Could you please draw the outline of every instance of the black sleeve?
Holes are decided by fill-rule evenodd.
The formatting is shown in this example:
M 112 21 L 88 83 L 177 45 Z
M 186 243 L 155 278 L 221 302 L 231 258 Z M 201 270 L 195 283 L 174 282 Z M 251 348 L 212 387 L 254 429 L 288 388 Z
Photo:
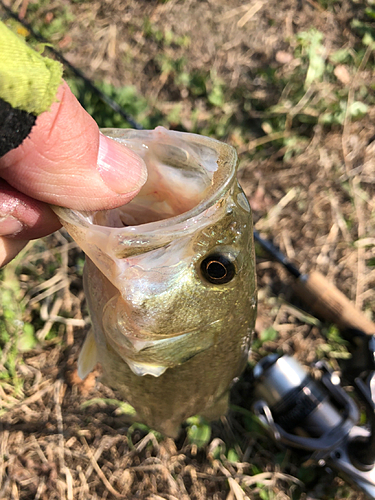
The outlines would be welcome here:
M 0 158 L 9 151 L 19 146 L 29 134 L 36 120 L 36 116 L 25 111 L 13 108 L 10 104 L 0 98 Z

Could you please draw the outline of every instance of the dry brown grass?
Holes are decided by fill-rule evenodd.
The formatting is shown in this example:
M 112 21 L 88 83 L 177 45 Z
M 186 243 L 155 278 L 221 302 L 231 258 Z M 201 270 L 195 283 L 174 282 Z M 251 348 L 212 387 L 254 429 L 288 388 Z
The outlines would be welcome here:
M 366 52 L 357 67 L 335 68 L 338 79 L 319 83 L 289 109 L 268 110 L 279 102 L 284 106 L 292 87 L 281 87 L 302 63 L 296 56 L 296 34 L 313 26 L 323 33 L 327 56 L 342 47 L 355 51 L 360 39 L 351 26 L 352 17 L 363 18 L 364 2 L 335 2 L 326 10 L 324 2 L 287 0 L 251 1 L 124 1 L 112 0 L 75 3 L 35 3 L 18 0 L 12 7 L 23 10 L 32 22 L 54 18 L 63 4 L 73 15 L 64 34 L 51 35 L 51 41 L 88 76 L 117 86 L 132 84 L 165 116 L 179 103 L 179 128 L 208 131 L 213 123 L 230 115 L 232 124 L 224 138 L 239 149 L 241 164 L 240 179 L 252 206 L 257 229 L 265 236 L 272 236 L 281 249 L 305 271 L 320 270 L 369 315 L 375 309 L 374 270 L 375 247 L 374 192 L 375 178 L 373 125 L 375 113 L 373 104 L 362 119 L 353 123 L 347 114 L 342 126 L 296 125 L 296 114 L 317 115 L 317 99 L 325 94 L 328 103 L 336 90 L 348 88 L 349 103 L 365 86 L 371 94 L 374 67 L 371 51 Z M 346 487 L 342 480 L 325 472 L 308 470 L 305 487 L 299 480 L 301 459 L 279 449 L 254 425 L 252 431 L 238 412 L 214 424 L 211 444 L 199 451 L 187 442 L 184 430 L 179 440 L 160 439 L 142 428 L 135 429 L 115 404 L 98 403 L 84 408 L 83 402 L 95 398 L 115 399 L 117 395 L 91 377 L 83 383 L 76 377 L 76 358 L 88 324 L 77 261 L 82 256 L 66 234 L 56 234 L 30 247 L 8 268 L 3 288 L 15 275 L 20 285 L 17 296 L 23 305 L 23 321 L 35 324 L 38 346 L 18 356 L 17 378 L 22 382 L 16 390 L 12 382 L 0 383 L 0 499 L 86 500 L 118 498 L 220 500 L 308 498 L 364 498 L 357 490 Z M 296 306 L 304 307 L 294 294 L 291 279 L 281 267 L 263 256 L 258 263 L 259 303 L 257 334 L 271 326 L 278 332 L 277 340 L 264 343 L 252 360 L 277 349 L 296 356 L 307 365 L 323 354 L 326 328 L 320 323 L 311 324 Z M 204 71 L 217 76 L 234 100 L 217 109 L 176 83 L 173 73 L 159 69 L 160 43 L 145 30 L 145 18 L 155 29 L 170 30 L 177 36 L 190 35 L 189 47 L 174 43 L 163 45 L 163 55 L 172 59 L 185 57 L 185 72 Z M 285 160 L 286 147 L 279 140 L 297 133 L 305 139 L 300 151 Z M 233 402 L 246 407 L 248 383 L 245 378 L 233 394 Z M 285 129 L 269 131 L 266 124 L 278 113 L 286 118 Z M 232 463 L 227 457 L 228 448 L 235 450 L 238 459 Z M 244 109 L 249 97 L 263 106 Z M 264 72 L 270 68 L 275 71 L 274 80 L 267 79 Z M 222 456 L 213 452 L 221 444 Z M 214 79 L 207 79 L 207 87 L 213 86 Z

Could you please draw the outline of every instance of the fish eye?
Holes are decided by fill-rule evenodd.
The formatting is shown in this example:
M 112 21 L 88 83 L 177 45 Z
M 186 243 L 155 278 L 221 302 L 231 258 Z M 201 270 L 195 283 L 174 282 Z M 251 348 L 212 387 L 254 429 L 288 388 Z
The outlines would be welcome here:
M 232 280 L 236 273 L 236 269 L 232 259 L 227 255 L 216 253 L 210 255 L 204 259 L 201 263 L 201 272 L 204 278 L 209 282 L 215 284 L 223 284 L 227 283 Z

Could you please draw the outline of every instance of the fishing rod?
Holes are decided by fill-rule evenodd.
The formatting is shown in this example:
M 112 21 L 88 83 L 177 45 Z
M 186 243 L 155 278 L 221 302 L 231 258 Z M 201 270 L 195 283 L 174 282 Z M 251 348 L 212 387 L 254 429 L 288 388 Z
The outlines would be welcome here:
M 375 324 L 371 321 L 335 286 L 331 283 L 320 273 L 316 271 L 309 274 L 302 274 L 296 266 L 276 247 L 268 240 L 263 239 L 255 229 L 254 232 L 254 239 L 277 261 L 283 265 L 294 278 L 294 287 L 298 295 L 318 316 L 327 321 L 335 324 L 341 329 L 357 329 L 370 334 L 375 334 Z

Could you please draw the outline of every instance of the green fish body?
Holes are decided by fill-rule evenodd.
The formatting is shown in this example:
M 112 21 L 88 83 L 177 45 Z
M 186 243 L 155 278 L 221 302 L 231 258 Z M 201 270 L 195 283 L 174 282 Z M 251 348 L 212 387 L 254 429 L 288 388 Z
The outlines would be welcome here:
M 236 178 L 237 156 L 233 148 L 221 142 L 198 135 L 169 131 L 159 127 L 152 131 L 106 129 L 102 132 L 132 149 L 144 159 L 148 169 L 148 179 L 141 191 L 131 202 L 117 209 L 97 212 L 80 212 L 58 207 L 53 207 L 64 226 L 87 255 L 84 276 L 84 286 L 92 322 L 92 331 L 87 337 L 79 359 L 79 375 L 84 378 L 99 360 L 103 369 L 103 381 L 120 392 L 122 397 L 136 409 L 138 418 L 152 428 L 172 437 L 178 436 L 180 424 L 190 416 L 198 414 L 210 419 L 217 418 L 227 410 L 229 389 L 234 379 L 240 375 L 246 363 L 256 316 L 256 291 L 254 250 L 250 206 Z

